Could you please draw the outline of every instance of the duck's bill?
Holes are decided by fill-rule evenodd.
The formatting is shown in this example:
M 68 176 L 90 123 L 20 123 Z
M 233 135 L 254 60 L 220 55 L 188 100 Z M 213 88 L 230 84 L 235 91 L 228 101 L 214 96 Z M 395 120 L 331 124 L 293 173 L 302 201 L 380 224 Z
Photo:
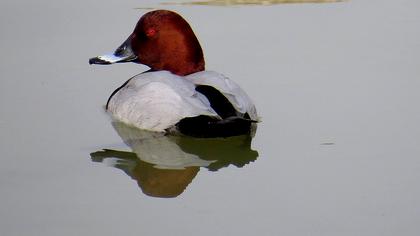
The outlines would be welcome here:
M 137 58 L 124 57 L 120 57 L 116 56 L 113 54 L 107 54 L 105 55 L 104 55 L 96 57 L 89 59 L 89 64 L 96 64 L 105 65 L 117 63 L 128 62 L 135 60 Z
M 119 47 L 117 49 L 114 53 L 108 54 L 103 55 L 92 58 L 89 59 L 89 64 L 94 64 L 105 65 L 117 63 L 130 62 L 135 61 L 137 58 L 132 49 L 131 46 L 130 38 L 129 38 Z

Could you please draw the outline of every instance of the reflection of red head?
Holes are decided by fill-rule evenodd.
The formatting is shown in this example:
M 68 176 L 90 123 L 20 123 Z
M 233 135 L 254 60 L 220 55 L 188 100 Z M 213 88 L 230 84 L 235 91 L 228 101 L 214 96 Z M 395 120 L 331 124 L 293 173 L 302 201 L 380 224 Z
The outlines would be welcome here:
M 151 164 L 142 161 L 138 163 L 131 176 L 132 178 L 136 179 L 138 185 L 142 190 L 144 194 L 154 197 L 158 197 L 167 198 L 176 197 L 182 193 L 191 182 L 197 174 L 199 170 L 199 167 L 188 167 L 184 169 L 177 170 L 169 169 L 157 169 Z

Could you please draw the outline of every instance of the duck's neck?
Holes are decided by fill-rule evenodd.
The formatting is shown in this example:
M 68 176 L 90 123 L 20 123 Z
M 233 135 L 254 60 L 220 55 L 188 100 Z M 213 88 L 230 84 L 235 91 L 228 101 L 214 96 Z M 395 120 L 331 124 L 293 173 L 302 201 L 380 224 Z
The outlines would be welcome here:
M 177 75 L 183 76 L 191 74 L 197 72 L 205 70 L 205 63 L 203 55 L 201 48 L 198 43 L 198 48 L 191 49 L 191 48 L 183 50 L 179 48 L 170 52 L 171 53 L 166 53 L 162 55 L 158 62 L 151 65 L 152 70 L 166 70 L 171 72 Z
M 155 66 L 151 69 L 155 71 L 161 70 L 165 70 L 169 71 L 174 74 L 178 75 L 183 76 L 195 73 L 200 71 L 204 71 L 205 69 L 204 61 L 200 62 L 187 62 L 180 60 L 179 61 L 168 63 L 163 64 L 159 66 Z

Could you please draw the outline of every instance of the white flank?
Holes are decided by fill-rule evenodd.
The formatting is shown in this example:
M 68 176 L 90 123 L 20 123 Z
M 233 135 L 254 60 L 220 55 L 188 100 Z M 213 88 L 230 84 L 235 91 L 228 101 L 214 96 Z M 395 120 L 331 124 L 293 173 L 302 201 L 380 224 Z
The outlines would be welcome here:
M 204 115 L 218 117 L 217 113 L 211 108 L 206 97 L 195 91 L 195 85 L 182 77 L 170 73 L 166 71 L 158 71 L 140 74 L 131 79 L 126 86 L 119 90 L 111 99 L 108 105 L 108 109 L 115 118 L 125 123 L 130 124 L 142 129 L 154 131 L 162 132 L 178 123 L 182 118 Z

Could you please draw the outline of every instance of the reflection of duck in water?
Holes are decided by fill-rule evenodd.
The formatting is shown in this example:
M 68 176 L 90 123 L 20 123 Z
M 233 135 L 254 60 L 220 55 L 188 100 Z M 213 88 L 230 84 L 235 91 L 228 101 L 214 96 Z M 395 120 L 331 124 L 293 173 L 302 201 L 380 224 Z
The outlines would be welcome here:
M 231 164 L 241 167 L 255 160 L 258 156 L 258 152 L 251 149 L 251 142 L 252 138 L 248 135 L 238 136 L 226 138 L 198 138 L 183 136 L 177 136 L 165 135 L 161 133 L 146 131 L 131 127 L 119 122 L 114 122 L 113 126 L 126 144 L 134 151 L 128 152 L 104 149 L 106 150 L 91 153 L 92 160 L 96 162 L 104 162 L 122 170 L 138 182 L 139 186 L 146 195 L 157 197 L 175 197 L 181 194 L 196 175 L 201 167 L 205 167 L 212 171 L 216 171 Z
M 157 168 L 152 164 L 146 162 L 139 159 L 136 153 L 104 149 L 106 150 L 91 153 L 92 160 L 96 162 L 103 162 L 112 166 L 120 169 L 137 181 L 138 185 L 146 195 L 166 198 L 175 197 L 181 194 L 199 171 L 199 167 L 193 166 L 182 169 L 163 169 Z
M 141 17 L 132 33 L 128 38 L 113 54 L 96 57 L 89 60 L 89 64 L 108 64 L 132 61 L 149 66 L 151 70 L 133 77 L 112 93 L 105 108 L 118 120 L 141 129 L 160 132 L 180 132 L 187 135 L 199 137 L 223 137 L 248 134 L 252 132 L 258 119 L 256 109 L 253 103 L 246 93 L 234 82 L 221 74 L 205 70 L 204 56 L 197 38 L 188 23 L 181 16 L 174 12 L 163 10 L 156 10 L 148 13 Z

